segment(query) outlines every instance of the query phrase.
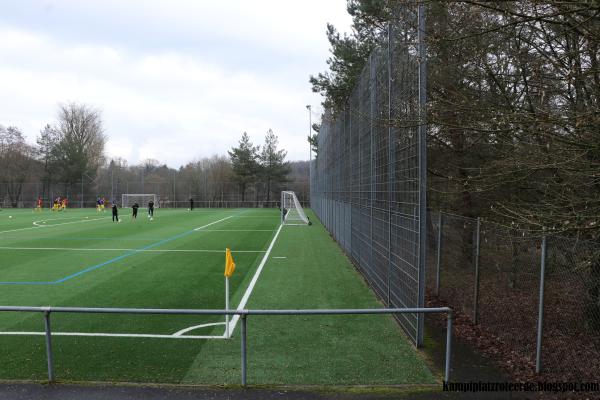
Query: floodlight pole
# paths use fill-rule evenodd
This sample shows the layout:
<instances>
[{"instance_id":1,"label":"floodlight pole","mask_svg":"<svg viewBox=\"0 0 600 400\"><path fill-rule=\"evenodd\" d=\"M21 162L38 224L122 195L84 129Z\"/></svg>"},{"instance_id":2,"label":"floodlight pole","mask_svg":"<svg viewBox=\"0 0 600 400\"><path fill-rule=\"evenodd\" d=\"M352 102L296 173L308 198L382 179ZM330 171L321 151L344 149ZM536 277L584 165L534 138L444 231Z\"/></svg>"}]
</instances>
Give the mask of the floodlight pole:
<instances>
[{"instance_id":1,"label":"floodlight pole","mask_svg":"<svg viewBox=\"0 0 600 400\"><path fill-rule=\"evenodd\" d=\"M312 129L312 119L311 105L306 105L309 115L309 133L308 137L309 145L309 161L312 161L312 145L311 141Z\"/></svg>"}]
</instances>

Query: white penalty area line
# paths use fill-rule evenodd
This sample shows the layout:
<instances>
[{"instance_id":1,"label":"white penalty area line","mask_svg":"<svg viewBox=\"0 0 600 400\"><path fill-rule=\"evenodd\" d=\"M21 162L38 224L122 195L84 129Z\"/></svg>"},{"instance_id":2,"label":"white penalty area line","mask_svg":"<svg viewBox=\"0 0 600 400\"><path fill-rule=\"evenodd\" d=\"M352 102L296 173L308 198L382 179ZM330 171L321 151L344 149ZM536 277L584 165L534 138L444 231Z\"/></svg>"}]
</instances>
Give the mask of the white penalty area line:
<instances>
[{"instance_id":1,"label":"white penalty area line","mask_svg":"<svg viewBox=\"0 0 600 400\"><path fill-rule=\"evenodd\" d=\"M114 251L137 252L179 252L202 253L225 253L225 250L197 249L146 249L124 248L73 248L51 247L14 247L0 246L0 250L21 250L42 251L46 250L55 251ZM264 253L264 250L232 250L232 253Z\"/></svg>"},{"instance_id":2,"label":"white penalty area line","mask_svg":"<svg viewBox=\"0 0 600 400\"><path fill-rule=\"evenodd\" d=\"M266 263L283 226L284 225L280 225L266 252L253 277L240 302L237 308L238 311L244 309L258 279ZM234 331L240 316L236 314L229 323L229 329L230 337Z\"/></svg>"}]
</instances>

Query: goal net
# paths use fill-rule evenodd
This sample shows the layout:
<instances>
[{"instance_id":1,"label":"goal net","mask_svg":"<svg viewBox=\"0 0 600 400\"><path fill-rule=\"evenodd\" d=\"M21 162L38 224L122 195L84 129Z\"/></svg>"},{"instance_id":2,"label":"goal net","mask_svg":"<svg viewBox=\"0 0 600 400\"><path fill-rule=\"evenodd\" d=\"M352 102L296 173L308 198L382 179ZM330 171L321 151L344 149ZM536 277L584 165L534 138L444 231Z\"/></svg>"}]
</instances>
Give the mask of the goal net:
<instances>
[{"instance_id":1,"label":"goal net","mask_svg":"<svg viewBox=\"0 0 600 400\"><path fill-rule=\"evenodd\" d=\"M282 223L286 225L305 225L310 223L304 212L304 211L294 192L292 191L283 191L281 195L281 201Z\"/></svg>"},{"instance_id":2,"label":"goal net","mask_svg":"<svg viewBox=\"0 0 600 400\"><path fill-rule=\"evenodd\" d=\"M158 199L155 194L122 194L122 202L121 207L130 207L137 202L140 207L147 207L149 202L152 200L154 203L154 207L157 208L159 207Z\"/></svg>"}]
</instances>

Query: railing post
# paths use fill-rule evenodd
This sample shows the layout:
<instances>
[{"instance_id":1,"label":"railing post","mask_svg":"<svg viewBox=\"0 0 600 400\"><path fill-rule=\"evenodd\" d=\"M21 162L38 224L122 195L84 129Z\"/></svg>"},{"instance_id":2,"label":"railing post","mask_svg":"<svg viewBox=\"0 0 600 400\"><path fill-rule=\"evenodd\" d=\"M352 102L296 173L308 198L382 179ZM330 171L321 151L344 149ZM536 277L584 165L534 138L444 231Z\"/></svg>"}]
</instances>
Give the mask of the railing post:
<instances>
[{"instance_id":1,"label":"railing post","mask_svg":"<svg viewBox=\"0 0 600 400\"><path fill-rule=\"evenodd\" d=\"M45 339L47 358L48 382L54 382L53 363L52 343L51 336L50 313L49 310L44 311L45 333Z\"/></svg>"},{"instance_id":2,"label":"railing post","mask_svg":"<svg viewBox=\"0 0 600 400\"><path fill-rule=\"evenodd\" d=\"M447 321L446 344L446 352L445 367L445 371L444 378L445 382L448 382L450 378L450 369L451 357L452 335L452 322L453 316L452 311L449 311L447 315Z\"/></svg>"},{"instance_id":3,"label":"railing post","mask_svg":"<svg viewBox=\"0 0 600 400\"><path fill-rule=\"evenodd\" d=\"M438 219L437 252L436 280L435 293L436 297L439 296L440 280L441 258L443 230L443 216L442 211L439 211Z\"/></svg>"},{"instance_id":4,"label":"railing post","mask_svg":"<svg viewBox=\"0 0 600 400\"><path fill-rule=\"evenodd\" d=\"M247 348L246 338L247 318L246 314L240 314L241 324L241 382L242 386L245 386L247 381L247 352L246 354Z\"/></svg>"},{"instance_id":5,"label":"railing post","mask_svg":"<svg viewBox=\"0 0 600 400\"><path fill-rule=\"evenodd\" d=\"M542 347L543 325L544 303L545 275L546 259L547 241L545 235L542 240L541 249L540 276L539 298L538 321L537 331L536 350L536 361L535 372L540 374L541 370L541 355Z\"/></svg>"},{"instance_id":6,"label":"railing post","mask_svg":"<svg viewBox=\"0 0 600 400\"><path fill-rule=\"evenodd\" d=\"M476 233L476 244L474 260L475 262L475 281L474 302L473 315L474 323L478 325L479 309L479 288L480 284L479 271L480 247L480 236L481 220L478 216L477 220Z\"/></svg>"}]
</instances>

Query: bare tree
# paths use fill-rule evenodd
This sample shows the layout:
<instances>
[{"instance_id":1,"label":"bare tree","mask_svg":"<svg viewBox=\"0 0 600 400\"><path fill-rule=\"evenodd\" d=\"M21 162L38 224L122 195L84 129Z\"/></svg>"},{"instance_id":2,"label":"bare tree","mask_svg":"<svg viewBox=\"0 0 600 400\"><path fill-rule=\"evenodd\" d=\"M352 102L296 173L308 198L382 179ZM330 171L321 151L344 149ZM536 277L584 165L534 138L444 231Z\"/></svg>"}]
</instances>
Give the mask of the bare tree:
<instances>
[{"instance_id":1,"label":"bare tree","mask_svg":"<svg viewBox=\"0 0 600 400\"><path fill-rule=\"evenodd\" d=\"M17 128L11 126L7 128L0 126L0 182L5 183L8 197L12 207L17 207L21 198L23 185L29 176L35 163L33 147L27 144L24 139L22 132Z\"/></svg>"},{"instance_id":2,"label":"bare tree","mask_svg":"<svg viewBox=\"0 0 600 400\"><path fill-rule=\"evenodd\" d=\"M66 191L71 186L81 182L85 174L92 179L96 176L98 167L102 164L104 156L104 148L106 139L102 125L101 115L99 111L82 104L71 103L59 105L57 130L59 139L54 149L60 175L66 186Z\"/></svg>"}]
</instances>

